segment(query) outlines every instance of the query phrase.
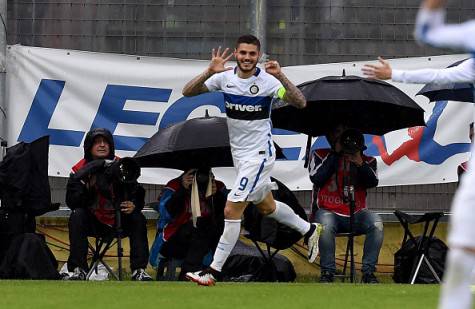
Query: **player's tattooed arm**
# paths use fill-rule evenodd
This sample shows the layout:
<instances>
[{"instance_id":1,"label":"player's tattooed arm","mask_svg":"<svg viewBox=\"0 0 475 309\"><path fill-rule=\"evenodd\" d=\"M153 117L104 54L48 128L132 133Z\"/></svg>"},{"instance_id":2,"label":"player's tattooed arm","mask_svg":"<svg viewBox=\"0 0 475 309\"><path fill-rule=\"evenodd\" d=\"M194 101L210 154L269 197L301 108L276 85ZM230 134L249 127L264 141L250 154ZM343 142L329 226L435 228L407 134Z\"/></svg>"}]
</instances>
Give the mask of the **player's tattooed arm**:
<instances>
[{"instance_id":1,"label":"player's tattooed arm","mask_svg":"<svg viewBox=\"0 0 475 309\"><path fill-rule=\"evenodd\" d=\"M207 70L205 71L194 78L185 85L181 93L185 96L193 96L201 94L209 91L207 87L205 86L204 82L214 74Z\"/></svg>"},{"instance_id":2,"label":"player's tattooed arm","mask_svg":"<svg viewBox=\"0 0 475 309\"><path fill-rule=\"evenodd\" d=\"M302 92L281 72L281 73L276 76L275 77L281 82L285 89L286 90L284 95L283 100L293 106L299 108L305 108L306 104L306 100Z\"/></svg>"},{"instance_id":3,"label":"player's tattooed arm","mask_svg":"<svg viewBox=\"0 0 475 309\"><path fill-rule=\"evenodd\" d=\"M285 93L282 98L286 102L298 108L304 108L306 105L306 100L304 96L300 90L288 79L282 71L280 65L276 60L270 60L265 63L265 68L266 72L272 75L280 81L285 89Z\"/></svg>"}]
</instances>

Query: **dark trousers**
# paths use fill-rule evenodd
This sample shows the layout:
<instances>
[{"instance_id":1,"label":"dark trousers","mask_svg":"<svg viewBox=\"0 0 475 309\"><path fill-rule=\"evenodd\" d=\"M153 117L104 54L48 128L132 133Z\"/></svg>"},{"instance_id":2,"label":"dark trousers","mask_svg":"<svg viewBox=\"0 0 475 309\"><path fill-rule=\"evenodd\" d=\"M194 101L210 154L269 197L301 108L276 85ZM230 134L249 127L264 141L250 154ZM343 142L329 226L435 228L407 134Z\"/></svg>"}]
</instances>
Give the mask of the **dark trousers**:
<instances>
[{"instance_id":1,"label":"dark trousers","mask_svg":"<svg viewBox=\"0 0 475 309\"><path fill-rule=\"evenodd\" d=\"M181 269L180 278L184 278L185 272L193 272L202 269L203 265L203 259L210 251L214 251L218 243L222 230L213 225L205 226L203 224L198 226L197 228L193 227L192 222L189 222L181 226L177 231L163 246L160 252L163 256L180 259L184 259Z\"/></svg>"},{"instance_id":2,"label":"dark trousers","mask_svg":"<svg viewBox=\"0 0 475 309\"><path fill-rule=\"evenodd\" d=\"M87 271L88 236L101 236L116 235L114 228L99 222L93 214L87 209L78 208L73 211L69 219L69 228L70 254L68 260L68 270L73 271L77 266ZM149 256L148 242L146 224L146 220L143 214L134 212L128 215L122 213L121 220L124 237L128 235L130 243L130 267L132 271L139 268L146 268Z\"/></svg>"}]
</instances>

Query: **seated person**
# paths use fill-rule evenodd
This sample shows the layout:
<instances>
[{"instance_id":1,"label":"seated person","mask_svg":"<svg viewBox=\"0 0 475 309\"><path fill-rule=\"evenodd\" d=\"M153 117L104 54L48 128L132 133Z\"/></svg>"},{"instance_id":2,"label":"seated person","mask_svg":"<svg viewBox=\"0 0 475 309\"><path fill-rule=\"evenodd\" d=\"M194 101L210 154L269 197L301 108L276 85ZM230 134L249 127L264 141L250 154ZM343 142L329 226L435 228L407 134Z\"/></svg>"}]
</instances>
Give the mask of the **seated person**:
<instances>
[{"instance_id":1,"label":"seated person","mask_svg":"<svg viewBox=\"0 0 475 309\"><path fill-rule=\"evenodd\" d=\"M364 145L364 136L356 130L351 130L352 134L346 136L351 138L340 141L340 137L346 128L340 125L330 131L326 137L332 149L316 149L311 155L309 168L310 178L313 184L312 216L314 221L323 224L324 228L319 240L320 252L321 275L320 282L333 282L335 271L335 233L350 232L350 210L349 203L344 197L344 185L350 181L354 184L355 192L354 233L366 235L362 263L363 283L379 283L374 273L383 239L383 224L380 216L369 211L366 207L366 189L377 186L378 182L376 171L376 158L363 155Z\"/></svg>"},{"instance_id":2,"label":"seated person","mask_svg":"<svg viewBox=\"0 0 475 309\"><path fill-rule=\"evenodd\" d=\"M158 233L151 251L161 254L158 258L168 258L183 259L179 280L185 280L185 273L196 271L202 268L204 258L209 252L214 252L224 227L224 210L227 194L226 186L220 181L216 180L209 168L200 169L190 168L179 177L169 181L162 191L158 205L160 214L158 225ZM157 259L152 252L151 265L157 264Z\"/></svg>"},{"instance_id":3,"label":"seated person","mask_svg":"<svg viewBox=\"0 0 475 309\"><path fill-rule=\"evenodd\" d=\"M85 280L88 267L87 263L88 243L87 236L115 235L116 216L112 198L114 194L111 184L100 185L105 178L100 175L99 168L94 174L91 168L93 164L99 165L101 159L116 160L112 134L106 129L99 128L89 131L84 142L84 158L74 165L67 186L66 203L72 210L69 222L70 255L67 262L68 270L72 275L64 278L68 280ZM149 255L146 223L146 219L141 212L143 208L145 191L137 182L131 191L129 200L120 203L122 229L124 233L130 240L130 265L132 272L132 280L143 281L149 281L153 279L145 272ZM91 169L91 173L85 176L78 177L87 169Z\"/></svg>"}]
</instances>

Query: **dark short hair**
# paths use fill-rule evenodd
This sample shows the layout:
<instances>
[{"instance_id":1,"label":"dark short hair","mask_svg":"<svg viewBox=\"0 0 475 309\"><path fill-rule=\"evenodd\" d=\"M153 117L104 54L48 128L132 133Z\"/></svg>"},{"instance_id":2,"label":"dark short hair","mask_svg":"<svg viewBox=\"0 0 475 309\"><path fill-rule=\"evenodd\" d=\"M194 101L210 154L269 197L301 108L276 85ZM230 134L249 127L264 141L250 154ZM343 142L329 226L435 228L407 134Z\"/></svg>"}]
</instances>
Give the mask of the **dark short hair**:
<instances>
[{"instance_id":1,"label":"dark short hair","mask_svg":"<svg viewBox=\"0 0 475 309\"><path fill-rule=\"evenodd\" d=\"M473 129L474 127L474 122L471 122L469 127L471 128L469 129Z\"/></svg>"},{"instance_id":2,"label":"dark short hair","mask_svg":"<svg viewBox=\"0 0 475 309\"><path fill-rule=\"evenodd\" d=\"M247 44L251 44L256 45L259 51L261 46L259 39L253 35L250 34L246 34L239 37L236 42L236 47L237 49L239 45L243 43Z\"/></svg>"}]
</instances>

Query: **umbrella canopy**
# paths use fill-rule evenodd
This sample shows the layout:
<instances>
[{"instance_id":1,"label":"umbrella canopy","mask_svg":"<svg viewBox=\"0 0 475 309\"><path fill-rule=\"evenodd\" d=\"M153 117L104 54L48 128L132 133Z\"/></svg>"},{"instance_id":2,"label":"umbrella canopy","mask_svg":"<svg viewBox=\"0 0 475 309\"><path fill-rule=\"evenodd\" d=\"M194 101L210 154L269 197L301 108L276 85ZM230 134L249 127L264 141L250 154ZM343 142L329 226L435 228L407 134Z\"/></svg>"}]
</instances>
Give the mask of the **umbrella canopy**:
<instances>
[{"instance_id":1,"label":"umbrella canopy","mask_svg":"<svg viewBox=\"0 0 475 309\"><path fill-rule=\"evenodd\" d=\"M233 161L231 153L227 123L226 118L222 117L208 117L196 118L177 123L159 131L150 138L151 139L139 149L134 157L142 167L159 167L186 170L190 168L209 167L233 167ZM282 150L274 143L276 150L276 158L283 158Z\"/></svg>"},{"instance_id":2,"label":"umbrella canopy","mask_svg":"<svg viewBox=\"0 0 475 309\"><path fill-rule=\"evenodd\" d=\"M431 102L438 101L450 100L455 101L475 103L474 92L474 87L473 83L465 83L459 83L437 84L430 83L425 85L416 95L422 95L427 97ZM447 67L448 68L457 66L468 59L464 59L456 62Z\"/></svg>"},{"instance_id":3,"label":"umbrella canopy","mask_svg":"<svg viewBox=\"0 0 475 309\"><path fill-rule=\"evenodd\" d=\"M402 91L386 82L354 76L346 76L330 76L307 82L298 86L306 98L307 106L303 109L299 109L289 106L278 108L272 111L272 119L274 127L303 133L313 136L324 135L337 124L342 124L357 129L366 134L382 135L393 130L414 126L425 125L424 118L424 110L414 101Z\"/></svg>"}]
</instances>

